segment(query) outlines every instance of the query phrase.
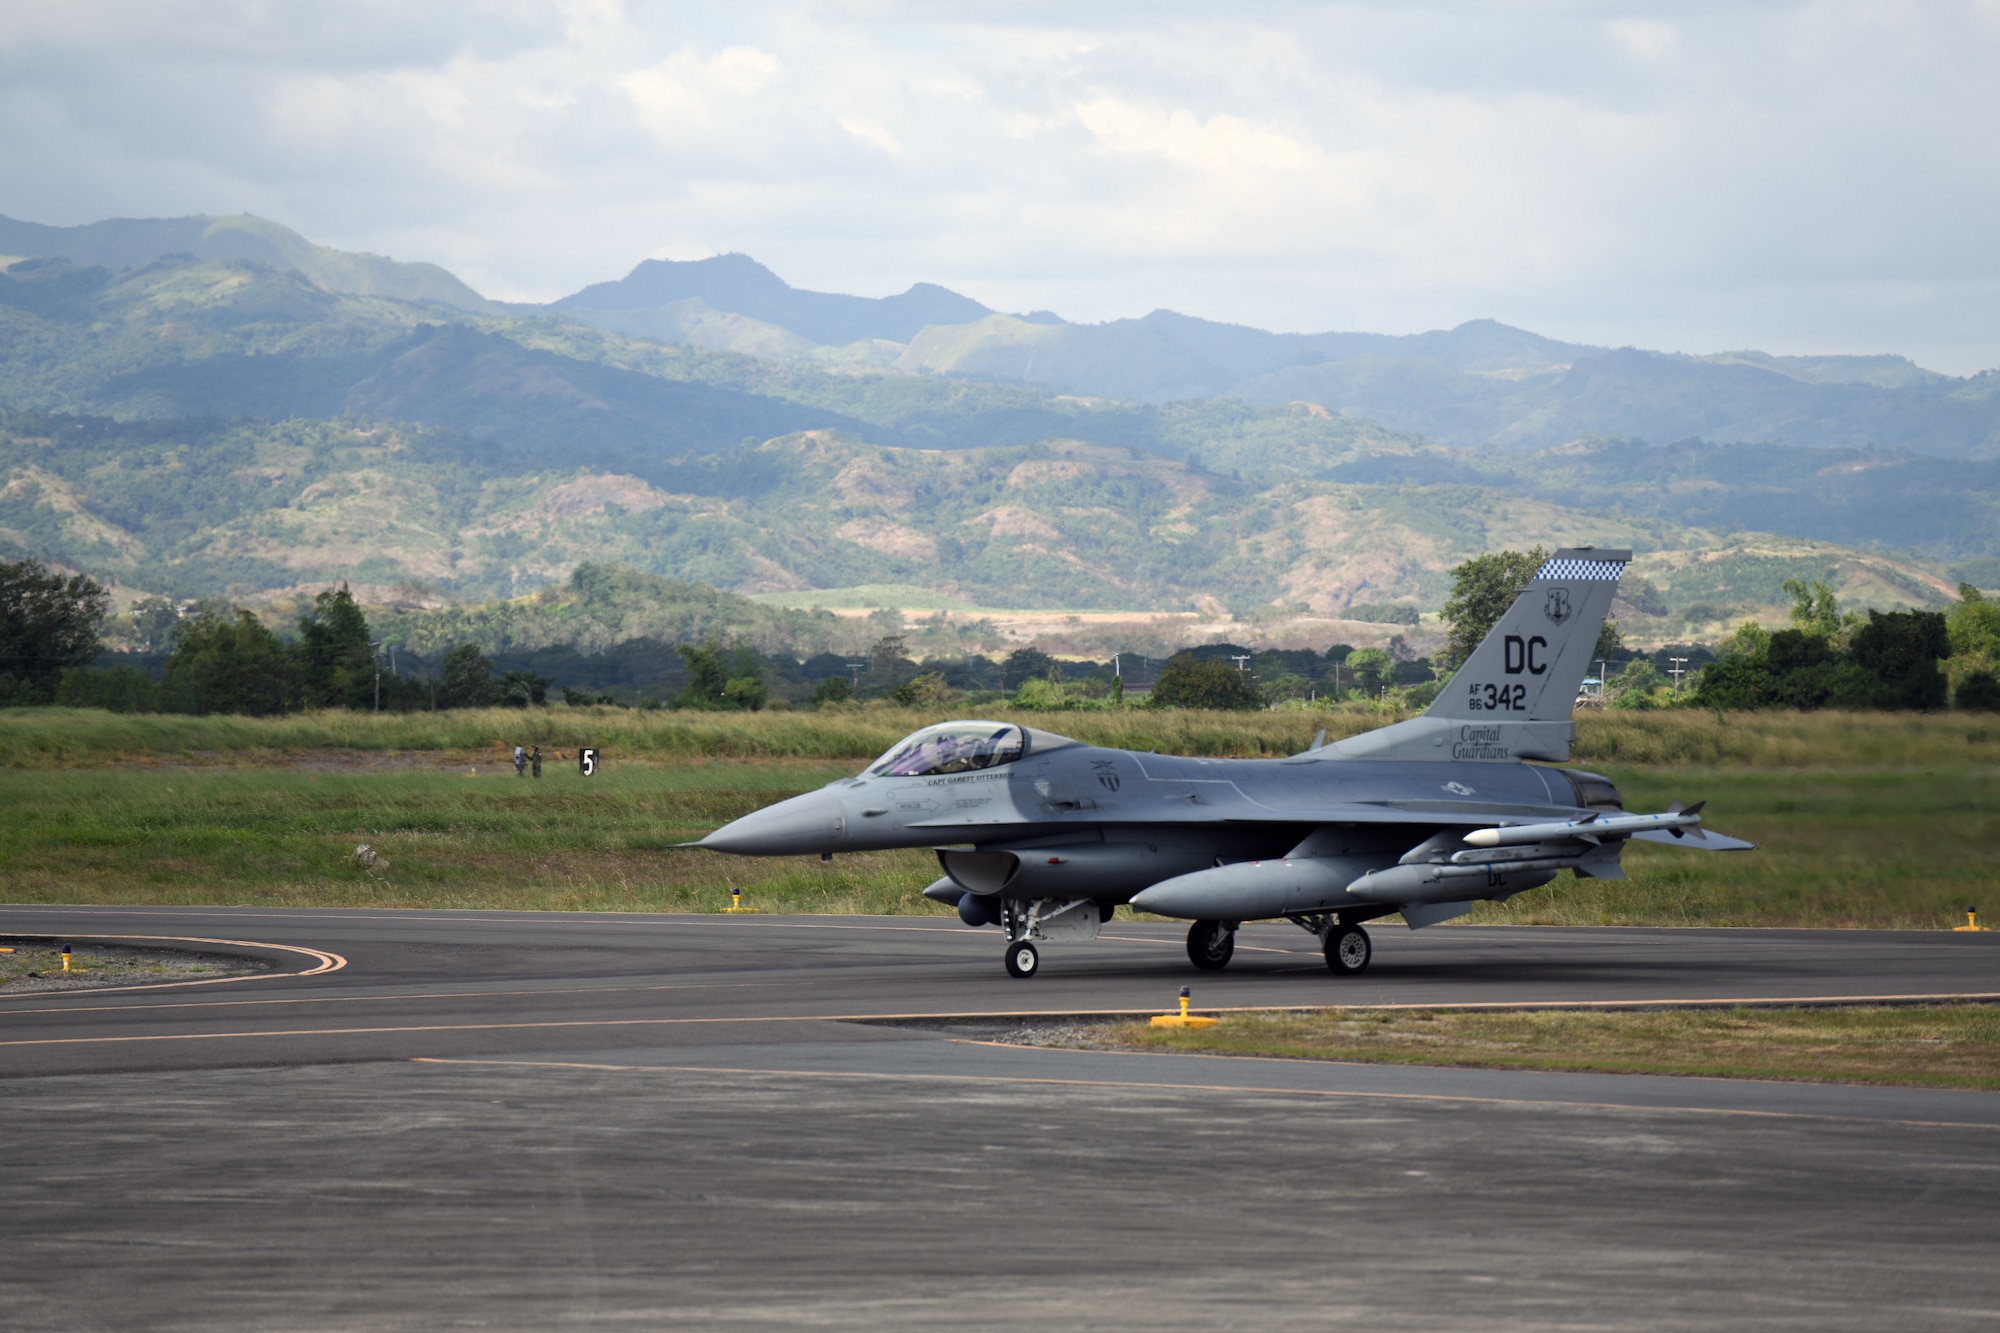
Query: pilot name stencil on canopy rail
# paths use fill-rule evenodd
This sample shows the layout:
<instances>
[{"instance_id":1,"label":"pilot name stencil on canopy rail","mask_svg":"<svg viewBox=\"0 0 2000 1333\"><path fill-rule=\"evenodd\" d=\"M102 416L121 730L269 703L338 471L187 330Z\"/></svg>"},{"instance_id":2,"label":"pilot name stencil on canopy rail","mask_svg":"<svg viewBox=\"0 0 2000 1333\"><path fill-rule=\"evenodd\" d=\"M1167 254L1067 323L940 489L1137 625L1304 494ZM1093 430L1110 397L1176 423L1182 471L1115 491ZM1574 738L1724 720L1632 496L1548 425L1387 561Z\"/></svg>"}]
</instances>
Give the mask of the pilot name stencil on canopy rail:
<instances>
[{"instance_id":1,"label":"pilot name stencil on canopy rail","mask_svg":"<svg viewBox=\"0 0 2000 1333\"><path fill-rule=\"evenodd\" d=\"M1317 935L1334 974L1360 974L1373 957L1365 922L1399 912L1412 930L1468 914L1477 900L1501 900L1548 883L1564 870L1583 877L1623 879L1622 848L1633 839L1707 850L1743 850L1752 844L1702 829L1699 806L1634 816L1606 777L1552 766L1570 758L1574 703L1630 551L1563 548L1542 566L1424 714L1328 745L1282 759L1206 759L1092 747L1049 732L1000 721L950 721L915 732L856 776L749 814L704 837L698 845L734 855L817 855L902 848L933 848L943 874L924 894L955 906L966 924L1001 928L1007 971L1022 978L1039 971L1041 945L1094 939L1119 904L1190 921L1187 954L1198 969L1226 967L1243 921L1283 918ZM979 783L977 799L939 799Z\"/></svg>"}]
</instances>

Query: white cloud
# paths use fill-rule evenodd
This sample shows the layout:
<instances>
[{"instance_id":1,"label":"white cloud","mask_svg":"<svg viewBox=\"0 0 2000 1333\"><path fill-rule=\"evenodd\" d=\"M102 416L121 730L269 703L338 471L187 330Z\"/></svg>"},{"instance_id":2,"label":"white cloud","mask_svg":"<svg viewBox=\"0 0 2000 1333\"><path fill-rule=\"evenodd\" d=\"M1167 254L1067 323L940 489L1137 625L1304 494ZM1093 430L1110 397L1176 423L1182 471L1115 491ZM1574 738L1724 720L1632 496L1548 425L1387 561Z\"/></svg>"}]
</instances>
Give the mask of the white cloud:
<instances>
[{"instance_id":1,"label":"white cloud","mask_svg":"<svg viewBox=\"0 0 2000 1333\"><path fill-rule=\"evenodd\" d=\"M198 211L266 213L326 243L442 262L493 295L544 299L625 270L640 257L746 250L800 285L877 294L937 280L999 306L1105 319L1162 306L1271 327L1417 329L1487 314L1563 336L1698 350L1758 344L1772 350L1904 350L1956 371L2000 363L2000 259L1987 234L1999 205L2000 25L1993 3L1881 6L1862 0L1770 0L1766 3L1289 3L905 4L892 0L795 0L724 7L589 0L332 0L310 8L240 0L74 0L0 14L0 212L52 222Z\"/></svg>"}]
</instances>

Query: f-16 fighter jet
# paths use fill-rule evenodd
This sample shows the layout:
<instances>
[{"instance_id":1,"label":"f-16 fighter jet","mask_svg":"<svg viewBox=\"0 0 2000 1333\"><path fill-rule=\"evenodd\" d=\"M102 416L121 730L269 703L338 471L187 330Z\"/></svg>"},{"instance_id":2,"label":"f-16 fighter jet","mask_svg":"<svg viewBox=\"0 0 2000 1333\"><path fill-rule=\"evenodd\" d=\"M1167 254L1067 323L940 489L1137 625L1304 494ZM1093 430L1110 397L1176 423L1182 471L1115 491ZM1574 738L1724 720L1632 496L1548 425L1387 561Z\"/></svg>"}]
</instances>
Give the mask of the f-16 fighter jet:
<instances>
[{"instance_id":1,"label":"f-16 fighter jet","mask_svg":"<svg viewBox=\"0 0 2000 1333\"><path fill-rule=\"evenodd\" d=\"M1743 850L1753 844L1702 829L1699 807L1629 815L1614 784L1597 774L1550 766L1570 757L1573 705L1630 551L1560 549L1539 571L1423 715L1283 759L1192 759L1100 747L1004 721L952 721L918 730L856 776L752 813L712 833L697 845L730 854L770 856L932 847L944 874L924 893L954 905L967 925L1000 927L1007 971L1023 979L1038 972L1041 946L1094 938L1119 904L1189 921L1187 956L1201 970L1226 967L1241 922L1282 917L1317 935L1334 974L1363 973L1373 953L1363 922L1398 913L1412 930L1468 914L1477 900L1501 900L1548 883L1559 873L1621 880L1620 854L1631 839L1709 850Z\"/></svg>"}]
</instances>

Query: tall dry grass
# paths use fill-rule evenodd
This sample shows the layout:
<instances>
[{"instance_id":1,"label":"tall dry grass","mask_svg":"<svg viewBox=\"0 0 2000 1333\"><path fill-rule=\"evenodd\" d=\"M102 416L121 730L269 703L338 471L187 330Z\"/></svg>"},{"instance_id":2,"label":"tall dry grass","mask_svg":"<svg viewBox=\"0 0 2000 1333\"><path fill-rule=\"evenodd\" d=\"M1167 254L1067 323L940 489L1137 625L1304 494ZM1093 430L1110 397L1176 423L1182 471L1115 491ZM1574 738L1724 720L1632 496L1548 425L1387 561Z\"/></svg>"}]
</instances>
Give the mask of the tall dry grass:
<instances>
[{"instance_id":1,"label":"tall dry grass","mask_svg":"<svg viewBox=\"0 0 2000 1333\"><path fill-rule=\"evenodd\" d=\"M0 709L0 767L88 765L123 759L269 763L310 751L417 752L470 757L537 743L552 754L594 744L610 756L661 761L714 758L866 761L918 727L950 717L946 712L876 707L822 712L702 713L559 707L525 710L497 709L399 715L326 711L276 718L119 714L79 709ZM2000 721L1960 714L1676 712L1587 714L1579 718L1573 762L1615 766L1742 767L1777 769L1914 767L2000 762ZM1391 714L1355 710L1243 713L1133 709L1113 712L1025 713L1002 709L998 715L1096 745L1213 757L1289 755L1307 747L1321 726L1334 741L1396 720Z\"/></svg>"}]
</instances>

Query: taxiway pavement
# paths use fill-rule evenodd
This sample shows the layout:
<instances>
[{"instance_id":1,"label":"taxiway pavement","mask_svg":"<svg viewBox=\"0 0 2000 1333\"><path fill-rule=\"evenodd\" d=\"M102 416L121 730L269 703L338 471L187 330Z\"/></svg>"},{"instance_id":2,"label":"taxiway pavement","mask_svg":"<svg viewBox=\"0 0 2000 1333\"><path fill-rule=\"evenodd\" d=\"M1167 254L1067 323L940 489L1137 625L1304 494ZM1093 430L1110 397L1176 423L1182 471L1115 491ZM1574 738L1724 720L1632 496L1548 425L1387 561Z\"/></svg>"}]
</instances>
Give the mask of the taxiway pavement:
<instances>
[{"instance_id":1,"label":"taxiway pavement","mask_svg":"<svg viewBox=\"0 0 2000 1333\"><path fill-rule=\"evenodd\" d=\"M200 986L0 997L0 1322L11 1328L865 1327L1316 1327L1439 1328L1989 1327L2000 1318L2000 1096L1981 1093L1029 1050L869 1020L906 1015L1164 1011L1188 983L1200 1008L1351 1004L1651 1003L2000 993L1997 937L1922 933L1491 929L1380 930L1370 974L1331 977L1308 936L1289 927L1248 928L1226 973L1194 973L1175 927L1119 922L1096 945L1048 949L1040 977L1017 982L1000 971L997 934L934 919L7 907L0 932L85 938L173 936L291 947L289 974Z\"/></svg>"}]
</instances>

